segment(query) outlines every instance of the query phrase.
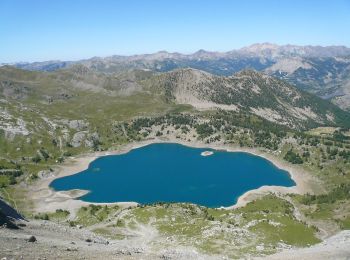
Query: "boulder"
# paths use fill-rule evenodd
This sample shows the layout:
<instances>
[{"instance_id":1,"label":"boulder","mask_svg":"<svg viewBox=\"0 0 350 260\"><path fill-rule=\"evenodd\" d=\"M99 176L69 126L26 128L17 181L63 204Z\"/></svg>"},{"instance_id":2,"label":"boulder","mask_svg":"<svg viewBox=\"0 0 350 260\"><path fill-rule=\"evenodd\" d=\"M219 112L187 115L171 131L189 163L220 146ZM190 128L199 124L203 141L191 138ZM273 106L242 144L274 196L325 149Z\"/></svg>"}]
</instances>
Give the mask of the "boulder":
<instances>
[{"instance_id":1,"label":"boulder","mask_svg":"<svg viewBox=\"0 0 350 260\"><path fill-rule=\"evenodd\" d=\"M86 130L89 124L86 122L82 120L70 120L68 124L69 128L81 131L82 130Z\"/></svg>"},{"instance_id":2,"label":"boulder","mask_svg":"<svg viewBox=\"0 0 350 260\"><path fill-rule=\"evenodd\" d=\"M28 240L28 242L36 242L37 240L35 236L30 236Z\"/></svg>"}]
</instances>

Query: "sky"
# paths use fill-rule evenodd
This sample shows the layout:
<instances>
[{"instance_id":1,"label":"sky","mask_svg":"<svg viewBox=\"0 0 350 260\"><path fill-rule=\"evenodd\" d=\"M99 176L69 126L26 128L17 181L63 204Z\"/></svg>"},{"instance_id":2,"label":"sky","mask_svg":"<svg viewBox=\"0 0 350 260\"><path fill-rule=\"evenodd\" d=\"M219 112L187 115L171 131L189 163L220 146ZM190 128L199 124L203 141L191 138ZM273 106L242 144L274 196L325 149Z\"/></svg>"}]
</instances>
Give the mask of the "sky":
<instances>
[{"instance_id":1,"label":"sky","mask_svg":"<svg viewBox=\"0 0 350 260\"><path fill-rule=\"evenodd\" d=\"M184 0L0 0L0 63L25 61L64 60L76 60L95 56L126 55L149 53L165 50L172 52L191 53L201 49L212 51L228 51L256 43L269 42L279 44L318 45L344 45L350 47L350 0Z\"/></svg>"}]
</instances>

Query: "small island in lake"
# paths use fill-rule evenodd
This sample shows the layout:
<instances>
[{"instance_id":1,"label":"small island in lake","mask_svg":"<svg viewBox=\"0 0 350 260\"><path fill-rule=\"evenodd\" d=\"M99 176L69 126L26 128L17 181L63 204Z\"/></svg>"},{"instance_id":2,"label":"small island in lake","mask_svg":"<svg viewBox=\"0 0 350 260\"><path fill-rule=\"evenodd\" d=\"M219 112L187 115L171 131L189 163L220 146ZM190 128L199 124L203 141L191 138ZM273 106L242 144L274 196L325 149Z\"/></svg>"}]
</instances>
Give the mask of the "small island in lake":
<instances>
[{"instance_id":1,"label":"small island in lake","mask_svg":"<svg viewBox=\"0 0 350 260\"><path fill-rule=\"evenodd\" d=\"M201 156L209 156L213 154L215 152L211 151L203 151L201 154Z\"/></svg>"}]
</instances>

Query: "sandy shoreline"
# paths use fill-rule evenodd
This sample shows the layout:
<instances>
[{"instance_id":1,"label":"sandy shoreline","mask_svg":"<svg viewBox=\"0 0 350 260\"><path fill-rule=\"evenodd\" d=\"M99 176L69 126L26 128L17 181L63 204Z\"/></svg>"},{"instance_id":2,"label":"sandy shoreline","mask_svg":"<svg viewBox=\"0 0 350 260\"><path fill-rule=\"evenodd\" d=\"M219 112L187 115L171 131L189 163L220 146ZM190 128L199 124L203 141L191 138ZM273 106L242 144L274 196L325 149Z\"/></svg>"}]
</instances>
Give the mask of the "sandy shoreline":
<instances>
[{"instance_id":1,"label":"sandy shoreline","mask_svg":"<svg viewBox=\"0 0 350 260\"><path fill-rule=\"evenodd\" d=\"M235 208L243 206L249 202L264 194L271 192L280 193L294 193L303 194L308 192L312 193L315 188L315 180L310 174L306 172L300 167L287 163L272 155L257 149L235 147L223 144L206 144L199 142L187 142L176 139L153 139L134 143L130 143L114 151L107 151L88 154L84 154L80 156L67 159L65 163L56 167L52 175L48 177L38 180L31 188L28 194L34 202L35 211L40 212L50 212L59 209L66 209L73 212L82 206L91 204L133 206L138 204L134 202L100 203L93 203L87 202L77 199L89 191L76 190L65 192L58 192L54 190L49 186L52 181L59 178L75 174L88 168L90 163L99 157L109 155L114 155L126 153L133 149L136 149L154 143L176 143L195 148L210 148L216 150L224 150L230 152L245 152L265 158L279 168L288 171L296 186L289 187L275 186L263 186L257 189L248 191L239 197L236 204L227 208Z\"/></svg>"}]
</instances>

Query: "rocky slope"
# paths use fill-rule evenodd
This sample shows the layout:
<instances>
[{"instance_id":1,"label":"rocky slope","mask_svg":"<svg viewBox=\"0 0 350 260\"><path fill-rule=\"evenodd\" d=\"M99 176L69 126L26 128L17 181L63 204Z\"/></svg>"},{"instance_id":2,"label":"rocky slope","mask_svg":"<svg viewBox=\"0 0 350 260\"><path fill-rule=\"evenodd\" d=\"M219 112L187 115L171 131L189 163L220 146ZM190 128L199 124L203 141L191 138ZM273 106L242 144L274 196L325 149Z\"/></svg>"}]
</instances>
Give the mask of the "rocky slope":
<instances>
[{"instance_id":1,"label":"rocky slope","mask_svg":"<svg viewBox=\"0 0 350 260\"><path fill-rule=\"evenodd\" d=\"M258 72L250 70L241 71L229 77L217 76L201 71L193 69L181 69L153 77L146 81L150 88L155 88L161 91L168 99L173 100L178 103L189 104L199 109L206 109L211 107L215 107L227 110L233 110L237 111L241 110L256 114L270 121L274 122L294 128L301 128L316 124L331 125L346 119L349 115L330 103L300 90L293 86L285 82Z\"/></svg>"}]
</instances>

